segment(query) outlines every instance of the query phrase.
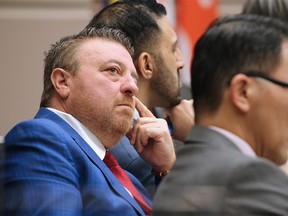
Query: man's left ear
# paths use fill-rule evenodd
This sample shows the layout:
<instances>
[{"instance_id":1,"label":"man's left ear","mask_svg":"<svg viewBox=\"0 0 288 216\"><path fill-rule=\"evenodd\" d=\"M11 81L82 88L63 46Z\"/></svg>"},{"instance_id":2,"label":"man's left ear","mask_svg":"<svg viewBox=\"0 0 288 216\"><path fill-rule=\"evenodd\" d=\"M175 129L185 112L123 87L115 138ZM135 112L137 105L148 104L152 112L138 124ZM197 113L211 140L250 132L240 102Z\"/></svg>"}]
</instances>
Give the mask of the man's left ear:
<instances>
[{"instance_id":1,"label":"man's left ear","mask_svg":"<svg viewBox=\"0 0 288 216\"><path fill-rule=\"evenodd\" d=\"M232 103L237 107L240 111L245 112L249 111L250 107L250 90L251 86L249 80L249 79L246 75L242 74L236 74L232 79L230 83L230 95Z\"/></svg>"},{"instance_id":2,"label":"man's left ear","mask_svg":"<svg viewBox=\"0 0 288 216\"><path fill-rule=\"evenodd\" d=\"M69 83L71 75L70 73L61 68L56 68L52 71L51 76L51 82L53 83L55 91L57 92L60 97L64 99L68 97L70 92L70 88Z\"/></svg>"}]
</instances>

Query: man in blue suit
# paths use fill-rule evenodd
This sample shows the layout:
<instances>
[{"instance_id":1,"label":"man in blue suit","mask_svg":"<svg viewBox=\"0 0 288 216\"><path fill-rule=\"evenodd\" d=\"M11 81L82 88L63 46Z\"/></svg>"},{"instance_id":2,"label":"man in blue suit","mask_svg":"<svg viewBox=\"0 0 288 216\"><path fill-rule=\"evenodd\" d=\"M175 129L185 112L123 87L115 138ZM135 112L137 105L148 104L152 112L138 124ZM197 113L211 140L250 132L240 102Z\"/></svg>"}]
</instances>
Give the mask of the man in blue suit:
<instances>
[{"instance_id":1,"label":"man in blue suit","mask_svg":"<svg viewBox=\"0 0 288 216\"><path fill-rule=\"evenodd\" d=\"M131 142L145 161L150 162L155 172L162 174L171 168L175 160L175 155L173 145L166 122L160 119L156 119L151 113L134 95L138 91L137 82L137 73L132 61L133 49L128 38L121 31L108 28L89 28L75 35L65 37L53 45L45 57L44 80L44 88L41 101L41 107L34 119L25 121L16 125L5 137L6 159L1 161L0 168L5 167L5 172L0 174L0 180L5 189L2 215L145 215L151 213L151 201L146 190L136 178L127 173L136 188L148 206L148 210L141 208L131 190L120 183L103 161L108 150L115 145L128 132ZM135 106L141 116L132 127L133 114Z\"/></svg>"}]
</instances>

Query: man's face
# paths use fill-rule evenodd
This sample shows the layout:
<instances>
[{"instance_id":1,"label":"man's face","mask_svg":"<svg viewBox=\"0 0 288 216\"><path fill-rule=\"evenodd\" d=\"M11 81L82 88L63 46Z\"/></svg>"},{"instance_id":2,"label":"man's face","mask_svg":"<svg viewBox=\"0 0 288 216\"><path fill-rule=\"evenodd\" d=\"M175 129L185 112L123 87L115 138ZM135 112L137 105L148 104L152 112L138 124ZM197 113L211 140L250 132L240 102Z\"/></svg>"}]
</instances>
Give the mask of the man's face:
<instances>
[{"instance_id":1,"label":"man's face","mask_svg":"<svg viewBox=\"0 0 288 216\"><path fill-rule=\"evenodd\" d=\"M258 156L262 156L273 161L278 164L283 164L287 160L288 148L288 88L282 87L266 80L260 78L256 79L261 89L259 89L261 96L258 97L257 107L255 109L254 116L257 116L257 121L255 121L255 128L258 128L258 144L255 149ZM287 83L288 83L288 44L287 42L283 44L282 58L279 67L269 76L273 78Z\"/></svg>"},{"instance_id":2,"label":"man's face","mask_svg":"<svg viewBox=\"0 0 288 216\"><path fill-rule=\"evenodd\" d=\"M71 77L69 101L67 108L69 113L75 117L80 121L97 136L98 136L103 143L104 136L120 137L126 134L130 128L133 120L134 101L133 97L138 90L136 83L137 75L132 59L127 50L121 45L117 43L103 39L90 39L84 42L77 51L76 57L79 63L79 68L75 75ZM112 147L106 145L106 147Z\"/></svg>"},{"instance_id":3,"label":"man's face","mask_svg":"<svg viewBox=\"0 0 288 216\"><path fill-rule=\"evenodd\" d=\"M177 36L166 16L162 16L157 22L161 30L159 42L159 46L157 46L158 51L156 51L157 57L155 60L156 70L152 80L152 87L157 95L161 100L161 104L158 106L166 107L170 107L178 104L181 100L180 95L180 91L181 85L179 75L179 70L185 66L183 61L182 54L179 49Z\"/></svg>"}]
</instances>

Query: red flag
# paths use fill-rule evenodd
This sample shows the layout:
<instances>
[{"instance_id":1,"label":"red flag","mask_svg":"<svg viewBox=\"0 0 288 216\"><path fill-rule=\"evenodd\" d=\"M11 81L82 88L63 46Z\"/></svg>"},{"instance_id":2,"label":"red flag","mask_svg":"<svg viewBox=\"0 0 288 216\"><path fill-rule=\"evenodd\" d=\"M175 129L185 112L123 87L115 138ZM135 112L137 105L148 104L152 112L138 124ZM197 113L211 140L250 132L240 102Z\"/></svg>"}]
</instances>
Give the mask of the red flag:
<instances>
[{"instance_id":1,"label":"red flag","mask_svg":"<svg viewBox=\"0 0 288 216\"><path fill-rule=\"evenodd\" d=\"M218 0L177 0L177 21L178 27L182 28L187 32L194 44L202 34L207 27L211 22L213 20L217 17L218 13Z\"/></svg>"},{"instance_id":2,"label":"red flag","mask_svg":"<svg viewBox=\"0 0 288 216\"><path fill-rule=\"evenodd\" d=\"M181 79L183 83L190 85L190 65L192 54L193 47L199 38L204 32L208 26L218 15L218 6L219 0L176 0L177 10L176 14L177 20L177 33L179 37L179 42L180 50L182 51L185 63L185 68L181 75Z\"/></svg>"}]
</instances>

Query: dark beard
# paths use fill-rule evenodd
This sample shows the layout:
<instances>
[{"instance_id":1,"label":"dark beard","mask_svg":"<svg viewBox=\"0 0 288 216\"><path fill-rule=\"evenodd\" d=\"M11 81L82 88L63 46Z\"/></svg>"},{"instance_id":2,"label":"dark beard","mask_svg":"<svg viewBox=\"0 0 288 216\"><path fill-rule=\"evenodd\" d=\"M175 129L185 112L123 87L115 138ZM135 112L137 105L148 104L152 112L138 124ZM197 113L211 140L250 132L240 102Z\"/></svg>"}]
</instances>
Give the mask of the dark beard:
<instances>
[{"instance_id":1,"label":"dark beard","mask_svg":"<svg viewBox=\"0 0 288 216\"><path fill-rule=\"evenodd\" d=\"M168 107L171 107L177 105L181 102L180 88L178 83L177 84L178 90L176 91L173 89L171 89L171 83L173 87L174 85L172 84L179 81L177 80L173 80L173 76L171 75L169 70L161 58L156 58L155 60L157 67L156 73L151 82L152 82L152 87L154 92L168 103Z\"/></svg>"}]
</instances>

